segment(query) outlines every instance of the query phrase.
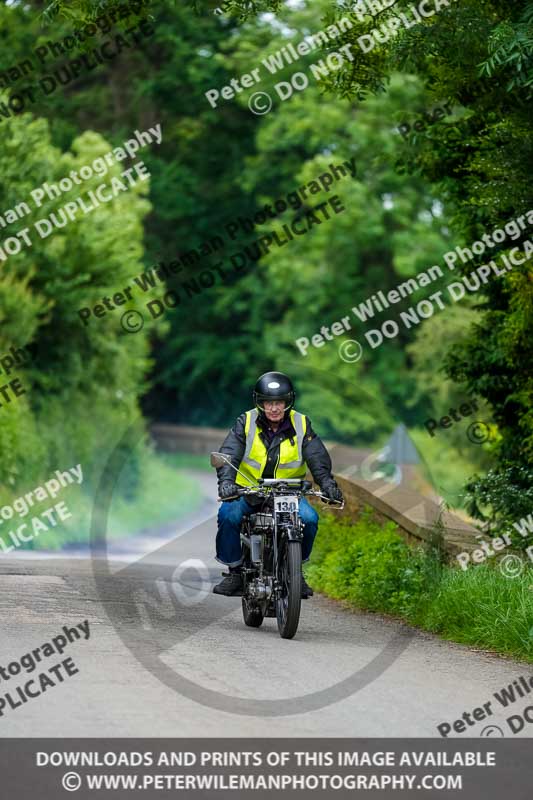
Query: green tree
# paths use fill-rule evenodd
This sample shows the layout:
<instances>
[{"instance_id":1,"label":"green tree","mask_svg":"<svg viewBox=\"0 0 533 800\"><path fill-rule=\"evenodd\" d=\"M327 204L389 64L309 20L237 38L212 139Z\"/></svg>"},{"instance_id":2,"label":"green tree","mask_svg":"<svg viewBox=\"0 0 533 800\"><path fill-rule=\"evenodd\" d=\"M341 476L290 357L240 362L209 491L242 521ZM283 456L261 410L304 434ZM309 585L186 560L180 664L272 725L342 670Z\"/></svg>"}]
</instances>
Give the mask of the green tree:
<instances>
[{"instance_id":1,"label":"green tree","mask_svg":"<svg viewBox=\"0 0 533 800\"><path fill-rule=\"evenodd\" d=\"M371 93L380 96L399 70L416 75L426 90L410 108L416 114L447 100L454 105L454 118L441 120L423 131L414 131L405 146L404 160L409 170L429 181L450 215L454 244L467 244L527 211L531 202L529 171L532 147L531 108L532 33L533 5L530 0L506 1L464 0L441 9L438 14L409 29L404 29L364 54L357 41L360 36L371 31L377 22L369 17L364 23L353 17L354 26L343 38L343 44L351 44L355 60L329 80L330 88L342 96L366 100ZM529 264L500 279L493 279L484 288L485 304L482 319L473 326L460 344L453 349L448 362L449 375L489 403L501 433L493 449L499 465L486 484L483 479L472 485L473 496L492 506L494 512L517 513L516 496L525 493L533 478L531 382L533 308ZM379 15L378 25L384 23L401 10L406 11L410 3L400 0L393 7ZM329 19L349 13L350 5L329 4ZM499 495L492 494L496 479ZM463 268L466 273L474 267L471 263ZM475 501L473 511L483 513ZM450 143L450 131L456 140Z\"/></svg>"},{"instance_id":2,"label":"green tree","mask_svg":"<svg viewBox=\"0 0 533 800\"><path fill-rule=\"evenodd\" d=\"M422 400L416 409L409 401L414 381L406 371L405 345L414 335L403 329L398 341L391 341L373 354L367 346L364 361L357 365L344 363L337 352L342 338L317 351L311 347L303 360L294 340L311 334L347 314L354 330L344 338L362 339L365 327L350 310L379 290L384 292L440 260L449 246L440 205L421 177L400 175L395 169L401 147L393 124L401 119L402 110L423 91L418 81L397 76L386 95L362 104L341 100L313 81L304 92L280 103L273 84L288 79L296 67L289 66L272 76L262 70L260 88L274 98L274 110L256 121L255 153L247 158L241 181L252 199L248 217L265 204L284 198L329 170L331 165L353 160L357 170L355 180L347 175L328 192L307 196L303 209L291 208L238 240L234 249L242 252L261 236L281 229L295 217L337 193L346 211L282 248L275 246L256 264L249 255L240 280L216 300L209 312L223 328L222 336L208 335L209 319L187 348L192 363L203 364L205 349L214 363L217 350L225 368L215 376L223 397L227 386L250 386L258 372L276 365L280 369L302 370L301 403L318 409L312 415L329 436L350 435L360 441L376 441L403 419L411 424L420 419ZM279 49L289 39L296 42L321 26L325 3L286 11L274 20L252 20L236 29L221 45L228 74L240 75ZM317 403L311 368L305 376L305 365L336 374L348 389L337 399L338 387L321 386L323 403ZM243 93L236 100L246 109L250 93ZM323 54L315 52L305 59L308 66ZM412 301L408 299L393 310L406 309ZM196 378L192 370L186 386ZM376 326L387 318L381 314Z\"/></svg>"},{"instance_id":3,"label":"green tree","mask_svg":"<svg viewBox=\"0 0 533 800\"><path fill-rule=\"evenodd\" d=\"M27 226L31 244L5 260L0 279L0 352L30 345L32 356L19 374L26 393L15 403L0 409L0 483L10 486L30 485L49 471L77 462L99 466L116 434L139 417L138 398L145 386L144 377L149 365L147 339L142 332L133 337L123 333L116 314L109 313L101 319L94 318L84 327L77 311L121 290L133 263L141 270L142 242L142 218L149 212L146 183L139 183L101 207L41 239L33 225L63 207L69 196L46 200L38 210L29 195L45 181L51 184L108 152L111 146L98 134L87 132L75 140L70 151L62 152L51 145L47 121L26 115L4 121L0 165L3 178L0 196L1 209L14 208L16 203L28 199L31 213L4 230L3 240ZM84 190L94 189L103 180L96 175L84 184ZM123 168L115 163L108 174L118 176ZM122 307L135 309L133 301Z\"/></svg>"},{"instance_id":4,"label":"green tree","mask_svg":"<svg viewBox=\"0 0 533 800\"><path fill-rule=\"evenodd\" d=\"M156 35L137 52L123 55L103 83L96 75L67 90L70 112L54 96L48 106L54 141L66 148L90 116L95 128L105 130L112 119L116 133L127 134L143 120L163 121L164 143L159 151L147 154L155 208L147 223L148 264L192 250L221 230L226 241L224 251L196 262L171 285L180 293L180 308L168 313L169 337L155 341L157 390L146 399L147 411L193 422L222 422L235 413L258 370L300 359L293 340L313 333L380 289L387 290L431 264L441 262L443 252L471 242L529 209L528 168L531 157L531 1L463 0L364 53L357 39L411 5L409 0L400 0L374 20L359 21L351 12L351 4L327 2L289 4L232 0L216 15L217 2L205 1L154 9ZM460 336L448 360L448 376L489 404L500 431L492 447L511 499L530 483L532 462L531 285L528 264L485 286L474 326L464 329L471 312L455 308L449 324ZM342 380L363 385L380 399L374 421L351 393L345 409L336 407L334 392L322 408L323 424L332 430L359 431L370 440L385 433L390 417L417 423L432 397L419 337L443 333L438 319L418 330L403 331L356 366L339 363L335 342L307 357L314 367L336 373ZM230 255L270 232L268 224L228 242L225 224L239 216L252 216L261 205L287 194L335 161L356 157L358 177L338 190L347 212L281 251L274 251L203 292L187 291L182 283L219 263L226 269ZM261 118L248 112L246 93L211 110L203 94L211 87L221 87L285 44L348 14L355 25L328 49L350 44L354 60ZM447 101L454 112L421 131L414 128L404 142L395 127ZM110 5L77 0L50 5L57 26L67 16L99 13ZM4 9L14 20L33 20L31 8ZM293 66L261 83L274 96L274 83L290 76ZM326 54L327 48L301 60L302 69ZM365 329L354 320L353 336L360 339ZM28 34L15 36L23 54ZM289 210L272 224L283 224L292 216ZM437 373L445 355L439 341ZM405 350L417 333L415 350ZM174 89L180 71L180 92ZM157 65L158 77L148 74Z\"/></svg>"}]
</instances>

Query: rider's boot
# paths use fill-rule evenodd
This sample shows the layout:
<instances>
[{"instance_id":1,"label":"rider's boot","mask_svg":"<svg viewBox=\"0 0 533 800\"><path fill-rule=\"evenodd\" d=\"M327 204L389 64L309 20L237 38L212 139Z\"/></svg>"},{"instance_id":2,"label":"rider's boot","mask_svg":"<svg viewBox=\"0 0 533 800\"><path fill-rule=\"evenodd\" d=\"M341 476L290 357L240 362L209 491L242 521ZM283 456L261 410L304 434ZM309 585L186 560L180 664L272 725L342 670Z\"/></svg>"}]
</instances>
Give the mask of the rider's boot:
<instances>
[{"instance_id":1,"label":"rider's boot","mask_svg":"<svg viewBox=\"0 0 533 800\"><path fill-rule=\"evenodd\" d=\"M228 596L242 596L243 585L241 567L229 567L229 573L221 573L226 576L220 583L214 586L213 591L214 593Z\"/></svg>"},{"instance_id":2,"label":"rider's boot","mask_svg":"<svg viewBox=\"0 0 533 800\"><path fill-rule=\"evenodd\" d=\"M313 590L307 583L304 576L302 570L301 577L301 599L307 599L314 594Z\"/></svg>"}]
</instances>

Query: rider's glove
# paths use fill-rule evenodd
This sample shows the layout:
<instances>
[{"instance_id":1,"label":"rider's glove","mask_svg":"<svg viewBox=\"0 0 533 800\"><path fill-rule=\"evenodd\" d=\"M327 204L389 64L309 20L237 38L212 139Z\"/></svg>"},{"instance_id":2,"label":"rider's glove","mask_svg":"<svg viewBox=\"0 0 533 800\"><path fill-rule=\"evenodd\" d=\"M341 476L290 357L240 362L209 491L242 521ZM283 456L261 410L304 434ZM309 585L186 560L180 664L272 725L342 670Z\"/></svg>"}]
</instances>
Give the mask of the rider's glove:
<instances>
[{"instance_id":1,"label":"rider's glove","mask_svg":"<svg viewBox=\"0 0 533 800\"><path fill-rule=\"evenodd\" d=\"M230 498L233 499L238 499L233 496L238 495L238 486L231 481L227 480L221 482L219 488L219 495L221 499L225 500Z\"/></svg>"},{"instance_id":2,"label":"rider's glove","mask_svg":"<svg viewBox=\"0 0 533 800\"><path fill-rule=\"evenodd\" d=\"M322 493L331 500L339 501L339 502L343 501L343 496L341 491L335 481L332 479L322 484L321 489Z\"/></svg>"}]
</instances>

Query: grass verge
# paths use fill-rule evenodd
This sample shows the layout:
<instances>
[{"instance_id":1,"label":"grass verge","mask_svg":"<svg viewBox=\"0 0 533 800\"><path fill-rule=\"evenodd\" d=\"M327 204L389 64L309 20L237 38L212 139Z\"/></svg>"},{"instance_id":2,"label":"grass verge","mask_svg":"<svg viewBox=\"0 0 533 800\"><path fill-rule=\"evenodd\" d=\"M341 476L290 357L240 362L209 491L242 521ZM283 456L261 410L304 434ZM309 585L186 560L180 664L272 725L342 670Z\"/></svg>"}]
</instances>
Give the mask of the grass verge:
<instances>
[{"instance_id":1,"label":"grass verge","mask_svg":"<svg viewBox=\"0 0 533 800\"><path fill-rule=\"evenodd\" d=\"M474 565L466 571L442 563L436 549L412 548L405 543L393 522L383 525L377 523L368 508L354 525L324 514L306 574L313 588L336 599L342 599L357 608L388 613L402 618L414 625L442 636L446 639L508 655L533 663L533 569L526 565L521 575L513 579L505 577L495 564Z\"/></svg>"},{"instance_id":2,"label":"grass verge","mask_svg":"<svg viewBox=\"0 0 533 800\"><path fill-rule=\"evenodd\" d=\"M144 452L138 468L136 462L134 477L126 471L124 480L119 480L109 509L106 538L111 539L134 535L142 530L177 521L201 507L203 496L201 486L188 470L197 468L196 461L190 462L188 456L176 455L168 456L149 451ZM53 525L42 516L38 534L11 552L13 556L16 549L49 550L59 551L67 545L89 544L94 500L94 487L73 485L66 487L54 501L49 498L32 507L25 516L3 523L0 535L6 549L14 544L9 535L10 530L16 531L23 522L28 526L25 535L32 531L32 519L59 501L63 502L71 516L63 522ZM7 497L3 502L11 502Z\"/></svg>"}]
</instances>

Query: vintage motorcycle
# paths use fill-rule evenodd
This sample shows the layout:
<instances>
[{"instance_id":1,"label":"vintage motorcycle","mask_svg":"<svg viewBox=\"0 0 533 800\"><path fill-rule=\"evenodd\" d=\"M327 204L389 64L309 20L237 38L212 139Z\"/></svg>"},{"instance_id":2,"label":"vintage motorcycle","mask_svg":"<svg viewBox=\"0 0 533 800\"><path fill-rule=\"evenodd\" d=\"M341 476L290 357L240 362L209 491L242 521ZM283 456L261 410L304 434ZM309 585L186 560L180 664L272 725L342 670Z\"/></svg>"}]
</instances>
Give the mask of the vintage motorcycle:
<instances>
[{"instance_id":1,"label":"vintage motorcycle","mask_svg":"<svg viewBox=\"0 0 533 800\"><path fill-rule=\"evenodd\" d=\"M301 578L303 523L298 514L300 497L317 496L339 510L344 507L344 501L332 501L320 492L313 490L311 481L296 479L267 479L259 479L254 487L239 487L237 496L255 496L263 499L256 512L244 517L240 533L243 555L242 573L243 579L242 609L245 625L252 627L260 627L265 617L276 617L280 637L289 639L295 636L299 623L301 604ZM242 474L224 453L211 453L211 465L216 468L229 464L237 473Z\"/></svg>"}]
</instances>

